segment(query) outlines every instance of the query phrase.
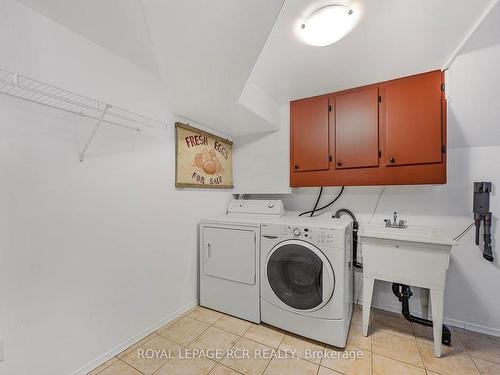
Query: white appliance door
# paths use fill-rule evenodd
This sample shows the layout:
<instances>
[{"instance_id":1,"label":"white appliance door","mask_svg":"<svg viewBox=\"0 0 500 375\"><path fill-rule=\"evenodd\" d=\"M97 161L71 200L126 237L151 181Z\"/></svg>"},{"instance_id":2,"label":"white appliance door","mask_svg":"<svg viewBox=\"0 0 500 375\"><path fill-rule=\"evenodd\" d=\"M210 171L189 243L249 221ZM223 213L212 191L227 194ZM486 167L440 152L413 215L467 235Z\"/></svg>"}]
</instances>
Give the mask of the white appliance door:
<instances>
[{"instance_id":1,"label":"white appliance door","mask_svg":"<svg viewBox=\"0 0 500 375\"><path fill-rule=\"evenodd\" d=\"M270 252L267 258L265 270L268 283L275 295L287 309L304 312L317 310L323 307L332 297L335 287L335 279L332 266L324 254L315 246L305 241L299 240L286 240L276 245Z\"/></svg>"},{"instance_id":2,"label":"white appliance door","mask_svg":"<svg viewBox=\"0 0 500 375\"><path fill-rule=\"evenodd\" d=\"M203 271L205 275L250 285L256 284L256 260L257 254L256 235L253 230L209 227L204 227L203 262Z\"/></svg>"}]
</instances>

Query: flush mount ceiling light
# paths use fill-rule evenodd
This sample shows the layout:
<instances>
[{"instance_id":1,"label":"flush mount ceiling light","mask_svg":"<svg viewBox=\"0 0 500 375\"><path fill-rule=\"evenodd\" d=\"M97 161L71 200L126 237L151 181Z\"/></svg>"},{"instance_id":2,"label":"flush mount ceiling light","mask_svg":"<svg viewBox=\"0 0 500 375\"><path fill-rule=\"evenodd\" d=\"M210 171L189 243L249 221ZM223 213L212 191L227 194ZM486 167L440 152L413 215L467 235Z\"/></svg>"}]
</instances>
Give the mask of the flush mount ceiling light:
<instances>
[{"instance_id":1,"label":"flush mount ceiling light","mask_svg":"<svg viewBox=\"0 0 500 375\"><path fill-rule=\"evenodd\" d=\"M299 24L299 28L298 33L301 39L306 43L315 46L326 46L335 43L351 31L355 25L357 20L357 15L351 8L341 5L330 5L321 8L312 13L306 20Z\"/></svg>"}]
</instances>

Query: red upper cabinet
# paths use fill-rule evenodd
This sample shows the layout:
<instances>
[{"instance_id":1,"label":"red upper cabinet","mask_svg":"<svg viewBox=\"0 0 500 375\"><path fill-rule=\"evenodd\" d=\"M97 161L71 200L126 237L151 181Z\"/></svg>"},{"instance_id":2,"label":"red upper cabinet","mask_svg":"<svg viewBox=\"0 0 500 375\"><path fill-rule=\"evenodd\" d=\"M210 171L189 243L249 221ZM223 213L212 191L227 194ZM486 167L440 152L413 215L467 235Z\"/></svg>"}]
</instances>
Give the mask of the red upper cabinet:
<instances>
[{"instance_id":1,"label":"red upper cabinet","mask_svg":"<svg viewBox=\"0 0 500 375\"><path fill-rule=\"evenodd\" d=\"M291 103L291 156L292 170L297 172L304 171L329 170L329 127L328 118L329 108L328 97L318 97L292 102Z\"/></svg>"},{"instance_id":2,"label":"red upper cabinet","mask_svg":"<svg viewBox=\"0 0 500 375\"><path fill-rule=\"evenodd\" d=\"M389 166L441 163L443 159L443 152L442 101L442 72L436 71L387 83L381 87L381 127L385 135L385 152L384 163Z\"/></svg>"},{"instance_id":3,"label":"red upper cabinet","mask_svg":"<svg viewBox=\"0 0 500 375\"><path fill-rule=\"evenodd\" d=\"M427 73L407 77L291 102L291 150L290 183L291 187L324 186L402 185L411 184L446 184L446 102L443 90L444 76L439 70Z\"/></svg>"},{"instance_id":4,"label":"red upper cabinet","mask_svg":"<svg viewBox=\"0 0 500 375\"><path fill-rule=\"evenodd\" d=\"M333 97L334 103L334 110L332 116L334 118L335 138L335 169L370 167L376 167L379 163L378 104L378 87L372 87L370 88L358 90L336 95Z\"/></svg>"}]
</instances>

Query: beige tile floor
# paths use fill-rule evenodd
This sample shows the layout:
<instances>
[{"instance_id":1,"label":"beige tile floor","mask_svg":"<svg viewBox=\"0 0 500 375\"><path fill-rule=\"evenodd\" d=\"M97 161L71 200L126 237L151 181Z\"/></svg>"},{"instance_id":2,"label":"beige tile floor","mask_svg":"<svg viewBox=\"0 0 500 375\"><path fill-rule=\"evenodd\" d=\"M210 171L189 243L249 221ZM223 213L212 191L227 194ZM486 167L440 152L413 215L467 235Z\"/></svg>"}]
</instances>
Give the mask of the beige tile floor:
<instances>
[{"instance_id":1,"label":"beige tile floor","mask_svg":"<svg viewBox=\"0 0 500 375\"><path fill-rule=\"evenodd\" d=\"M192 375L236 375L240 374L291 375L455 375L500 375L500 338L452 327L452 347L444 347L443 358L434 358L431 328L415 325L407 321L400 315L373 309L370 336L364 337L361 333L361 309L356 305L354 312L346 350L361 353L360 357L354 360L342 357L342 349L324 345L263 324L257 325L201 307L194 308L129 348L93 371L88 375L169 375L173 374ZM251 353L258 349L273 353L287 354L279 358L266 356L259 358L230 358L226 356L193 359L179 358L177 354L189 349L193 350L220 349L224 355L229 348L235 353L239 350L247 350ZM171 351L170 359L160 355L152 359L140 358L138 353L146 349ZM324 358L305 358L308 351L322 354Z\"/></svg>"}]
</instances>

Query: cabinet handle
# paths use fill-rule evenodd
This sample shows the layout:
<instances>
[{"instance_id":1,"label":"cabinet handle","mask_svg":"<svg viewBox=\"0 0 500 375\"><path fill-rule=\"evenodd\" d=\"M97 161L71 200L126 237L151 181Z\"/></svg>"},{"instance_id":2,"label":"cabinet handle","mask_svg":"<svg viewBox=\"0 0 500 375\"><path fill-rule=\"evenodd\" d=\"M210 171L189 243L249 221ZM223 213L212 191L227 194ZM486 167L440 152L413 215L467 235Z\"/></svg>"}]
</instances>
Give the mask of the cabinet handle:
<instances>
[{"instance_id":1,"label":"cabinet handle","mask_svg":"<svg viewBox=\"0 0 500 375\"><path fill-rule=\"evenodd\" d=\"M297 170L299 168L298 165L294 165L294 169Z\"/></svg>"},{"instance_id":2,"label":"cabinet handle","mask_svg":"<svg viewBox=\"0 0 500 375\"><path fill-rule=\"evenodd\" d=\"M392 156L391 158L390 156L389 161L391 164L395 163L395 160Z\"/></svg>"},{"instance_id":3,"label":"cabinet handle","mask_svg":"<svg viewBox=\"0 0 500 375\"><path fill-rule=\"evenodd\" d=\"M342 162L340 161L338 161L337 164L338 166L342 166Z\"/></svg>"}]
</instances>

